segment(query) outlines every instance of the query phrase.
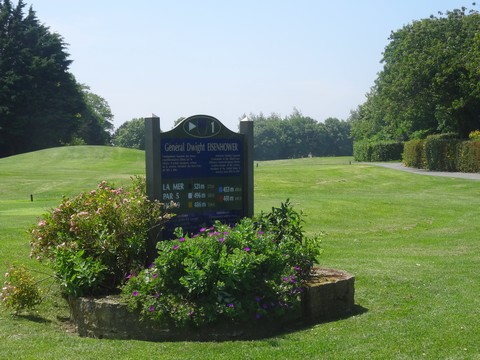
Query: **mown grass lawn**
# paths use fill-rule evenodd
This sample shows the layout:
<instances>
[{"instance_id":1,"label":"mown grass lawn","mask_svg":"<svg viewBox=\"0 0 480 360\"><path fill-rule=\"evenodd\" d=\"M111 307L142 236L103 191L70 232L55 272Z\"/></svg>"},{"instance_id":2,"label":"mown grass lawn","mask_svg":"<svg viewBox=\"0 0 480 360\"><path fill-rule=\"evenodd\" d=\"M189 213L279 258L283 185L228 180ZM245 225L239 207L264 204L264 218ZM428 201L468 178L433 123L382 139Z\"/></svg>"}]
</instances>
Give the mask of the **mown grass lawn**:
<instances>
[{"instance_id":1,"label":"mown grass lawn","mask_svg":"<svg viewBox=\"0 0 480 360\"><path fill-rule=\"evenodd\" d=\"M155 342L104 340L81 338L70 331L67 325L68 310L64 301L57 296L49 296L34 315L14 316L0 308L0 359L89 359L112 358L127 359L150 358L193 359L480 359L480 181L429 177L369 165L351 164L352 158L314 158L307 159L261 162L255 168L255 211L268 210L289 198L296 208L305 213L305 229L309 234L323 233L321 265L345 270L356 275L356 302L359 313L347 318L319 324L262 340L218 342ZM0 160L0 283L4 282L3 275L10 265L23 263L37 271L48 272L48 268L29 258L28 229L42 213L60 203L62 195L74 195L81 191L94 188L99 181L106 179L120 184L127 181L131 174L144 174L144 155L141 151L101 147L73 147L46 150Z\"/></svg>"}]
</instances>

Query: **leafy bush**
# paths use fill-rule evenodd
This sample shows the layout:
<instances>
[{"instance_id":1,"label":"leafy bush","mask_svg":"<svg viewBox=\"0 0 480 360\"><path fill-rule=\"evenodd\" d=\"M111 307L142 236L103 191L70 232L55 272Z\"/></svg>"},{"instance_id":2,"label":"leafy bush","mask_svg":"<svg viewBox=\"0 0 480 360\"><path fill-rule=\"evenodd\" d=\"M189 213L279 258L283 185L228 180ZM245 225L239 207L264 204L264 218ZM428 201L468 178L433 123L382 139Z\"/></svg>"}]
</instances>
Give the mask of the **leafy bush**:
<instances>
[{"instance_id":1,"label":"leafy bush","mask_svg":"<svg viewBox=\"0 0 480 360\"><path fill-rule=\"evenodd\" d=\"M404 151L402 155L402 160L405 166L410 167L422 169L425 167L424 146L424 140L415 139L409 141L404 144Z\"/></svg>"},{"instance_id":2,"label":"leafy bush","mask_svg":"<svg viewBox=\"0 0 480 360\"><path fill-rule=\"evenodd\" d=\"M457 146L460 144L460 140L456 139L456 134L447 134L430 135L426 138L424 146L425 165L428 170L443 171L456 171Z\"/></svg>"},{"instance_id":3,"label":"leafy bush","mask_svg":"<svg viewBox=\"0 0 480 360\"><path fill-rule=\"evenodd\" d=\"M101 182L96 189L71 198L65 197L59 206L43 215L42 219L31 230L31 255L40 260L46 259L51 261L56 276L60 281L65 294L77 296L111 293L124 282L126 275L144 267L146 256L146 244L149 230L156 226L160 227L170 218L161 203L149 201L145 193L145 179L135 178L129 188L117 188L105 181Z\"/></svg>"},{"instance_id":4,"label":"leafy bush","mask_svg":"<svg viewBox=\"0 0 480 360\"><path fill-rule=\"evenodd\" d=\"M370 142L368 141L360 141L354 143L354 159L357 161L365 161L369 162L376 161L386 161L399 160L402 158L403 144L402 142L390 141Z\"/></svg>"},{"instance_id":5,"label":"leafy bush","mask_svg":"<svg viewBox=\"0 0 480 360\"><path fill-rule=\"evenodd\" d=\"M281 208L273 209L270 214L263 214L256 219L244 219L233 228L218 222L212 227L200 229L199 233L192 236L184 235L181 229L177 229L176 240L160 242L157 246L159 255L151 266L137 275L131 275L122 292L130 309L140 311L141 317L179 326L188 325L204 325L221 321L241 322L247 320L255 321L264 318L277 318L298 307L300 303L302 288L319 253L318 238L305 238L301 230L301 215L293 211L288 201Z\"/></svg>"},{"instance_id":6,"label":"leafy bush","mask_svg":"<svg viewBox=\"0 0 480 360\"><path fill-rule=\"evenodd\" d=\"M469 133L469 139L475 141L480 140L480 130L476 130Z\"/></svg>"},{"instance_id":7,"label":"leafy bush","mask_svg":"<svg viewBox=\"0 0 480 360\"><path fill-rule=\"evenodd\" d=\"M458 171L465 172L472 172L470 173L480 172L480 140L475 141L465 141L461 142L458 146L456 162L456 167Z\"/></svg>"},{"instance_id":8,"label":"leafy bush","mask_svg":"<svg viewBox=\"0 0 480 360\"><path fill-rule=\"evenodd\" d=\"M11 308L16 312L26 309L32 309L41 302L41 297L36 281L26 269L22 266L18 267L12 267L5 275L6 280L5 280L4 285L0 294L0 299L7 308Z\"/></svg>"}]
</instances>

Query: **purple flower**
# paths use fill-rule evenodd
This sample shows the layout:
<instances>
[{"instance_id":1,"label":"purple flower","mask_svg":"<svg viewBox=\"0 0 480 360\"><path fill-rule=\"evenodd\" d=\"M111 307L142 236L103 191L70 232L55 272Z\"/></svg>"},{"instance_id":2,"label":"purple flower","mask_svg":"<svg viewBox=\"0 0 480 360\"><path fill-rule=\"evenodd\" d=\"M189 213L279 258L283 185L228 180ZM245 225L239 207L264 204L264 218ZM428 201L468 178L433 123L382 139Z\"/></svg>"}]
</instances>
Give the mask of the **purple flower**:
<instances>
[{"instance_id":1,"label":"purple flower","mask_svg":"<svg viewBox=\"0 0 480 360\"><path fill-rule=\"evenodd\" d=\"M249 247L245 247L244 249L247 253L248 252L251 250Z\"/></svg>"},{"instance_id":2,"label":"purple flower","mask_svg":"<svg viewBox=\"0 0 480 360\"><path fill-rule=\"evenodd\" d=\"M173 250L177 250L179 247L179 245L174 245L173 248Z\"/></svg>"},{"instance_id":3,"label":"purple flower","mask_svg":"<svg viewBox=\"0 0 480 360\"><path fill-rule=\"evenodd\" d=\"M179 239L180 242L184 242L185 240L185 238L183 237Z\"/></svg>"},{"instance_id":4,"label":"purple flower","mask_svg":"<svg viewBox=\"0 0 480 360\"><path fill-rule=\"evenodd\" d=\"M200 232L205 232L206 230L205 226L204 228L203 226L200 230Z\"/></svg>"},{"instance_id":5,"label":"purple flower","mask_svg":"<svg viewBox=\"0 0 480 360\"><path fill-rule=\"evenodd\" d=\"M290 278L289 280L289 277L283 277L282 280L286 282L289 282Z\"/></svg>"},{"instance_id":6,"label":"purple flower","mask_svg":"<svg viewBox=\"0 0 480 360\"><path fill-rule=\"evenodd\" d=\"M190 311L188 315L191 316L195 315L194 314L194 311Z\"/></svg>"},{"instance_id":7,"label":"purple flower","mask_svg":"<svg viewBox=\"0 0 480 360\"><path fill-rule=\"evenodd\" d=\"M296 271L300 271L302 269L298 266L295 266L292 268Z\"/></svg>"},{"instance_id":8,"label":"purple flower","mask_svg":"<svg viewBox=\"0 0 480 360\"><path fill-rule=\"evenodd\" d=\"M160 295L161 294L157 293L153 296L158 299L160 296Z\"/></svg>"},{"instance_id":9,"label":"purple flower","mask_svg":"<svg viewBox=\"0 0 480 360\"><path fill-rule=\"evenodd\" d=\"M265 233L262 231L258 231L258 235L262 235Z\"/></svg>"},{"instance_id":10,"label":"purple flower","mask_svg":"<svg viewBox=\"0 0 480 360\"><path fill-rule=\"evenodd\" d=\"M155 274L154 272L153 277L155 280L158 276L158 274L156 273Z\"/></svg>"},{"instance_id":11,"label":"purple flower","mask_svg":"<svg viewBox=\"0 0 480 360\"><path fill-rule=\"evenodd\" d=\"M257 313L256 313L255 317L257 320L261 318L263 316L261 314Z\"/></svg>"},{"instance_id":12,"label":"purple flower","mask_svg":"<svg viewBox=\"0 0 480 360\"><path fill-rule=\"evenodd\" d=\"M138 291L134 291L132 294L132 296L136 297L137 295L138 297L139 293Z\"/></svg>"},{"instance_id":13,"label":"purple flower","mask_svg":"<svg viewBox=\"0 0 480 360\"><path fill-rule=\"evenodd\" d=\"M227 303L227 307L232 308L234 308L235 307L233 303L229 303L228 305Z\"/></svg>"},{"instance_id":14,"label":"purple flower","mask_svg":"<svg viewBox=\"0 0 480 360\"><path fill-rule=\"evenodd\" d=\"M132 274L130 274L125 278L128 280L132 278Z\"/></svg>"},{"instance_id":15,"label":"purple flower","mask_svg":"<svg viewBox=\"0 0 480 360\"><path fill-rule=\"evenodd\" d=\"M148 268L150 269L154 267L154 266L153 262L152 264L150 264Z\"/></svg>"},{"instance_id":16,"label":"purple flower","mask_svg":"<svg viewBox=\"0 0 480 360\"><path fill-rule=\"evenodd\" d=\"M262 308L266 310L267 308L268 310L269 305L265 303L262 305Z\"/></svg>"},{"instance_id":17,"label":"purple flower","mask_svg":"<svg viewBox=\"0 0 480 360\"><path fill-rule=\"evenodd\" d=\"M225 231L223 234L223 235L228 236L229 232L228 234L228 231Z\"/></svg>"},{"instance_id":18,"label":"purple flower","mask_svg":"<svg viewBox=\"0 0 480 360\"><path fill-rule=\"evenodd\" d=\"M259 296L255 296L255 300L256 302L260 302L262 298Z\"/></svg>"},{"instance_id":19,"label":"purple flower","mask_svg":"<svg viewBox=\"0 0 480 360\"><path fill-rule=\"evenodd\" d=\"M222 243L226 240L224 238L220 238L217 240L221 243Z\"/></svg>"},{"instance_id":20,"label":"purple flower","mask_svg":"<svg viewBox=\"0 0 480 360\"><path fill-rule=\"evenodd\" d=\"M152 312L156 309L155 308L154 306L150 306L149 309L150 312Z\"/></svg>"}]
</instances>

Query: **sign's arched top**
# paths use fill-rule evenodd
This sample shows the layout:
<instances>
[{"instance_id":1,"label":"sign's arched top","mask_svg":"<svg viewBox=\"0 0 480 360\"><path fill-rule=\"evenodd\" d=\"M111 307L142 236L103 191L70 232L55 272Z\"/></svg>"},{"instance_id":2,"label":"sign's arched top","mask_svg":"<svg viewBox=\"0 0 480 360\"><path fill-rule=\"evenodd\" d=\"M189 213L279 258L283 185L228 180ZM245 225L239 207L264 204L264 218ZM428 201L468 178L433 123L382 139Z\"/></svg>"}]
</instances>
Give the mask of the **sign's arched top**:
<instances>
[{"instance_id":1,"label":"sign's arched top","mask_svg":"<svg viewBox=\"0 0 480 360\"><path fill-rule=\"evenodd\" d=\"M193 137L200 138L208 138L213 137L220 133L223 125L220 122L220 121L213 117L204 115L196 115L188 118L183 121L183 129L185 133Z\"/></svg>"}]
</instances>

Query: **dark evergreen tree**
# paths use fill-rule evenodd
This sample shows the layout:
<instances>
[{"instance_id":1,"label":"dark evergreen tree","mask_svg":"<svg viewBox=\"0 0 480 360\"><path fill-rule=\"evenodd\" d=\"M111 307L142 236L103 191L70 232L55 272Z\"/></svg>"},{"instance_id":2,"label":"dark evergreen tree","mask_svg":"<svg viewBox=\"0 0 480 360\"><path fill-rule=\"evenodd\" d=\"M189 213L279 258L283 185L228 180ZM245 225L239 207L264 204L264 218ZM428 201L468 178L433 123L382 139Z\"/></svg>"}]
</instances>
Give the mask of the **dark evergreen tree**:
<instances>
[{"instance_id":1,"label":"dark evergreen tree","mask_svg":"<svg viewBox=\"0 0 480 360\"><path fill-rule=\"evenodd\" d=\"M48 28L39 22L32 7L24 14L25 3L21 0L14 6L10 0L0 0L0 157L66 144L79 137L86 143L107 143L109 139L103 135L111 127L110 118L100 119L94 108L88 105L81 88L68 70L71 63L64 41L59 34L50 32ZM103 136L102 140L88 138L87 133Z\"/></svg>"}]
</instances>

